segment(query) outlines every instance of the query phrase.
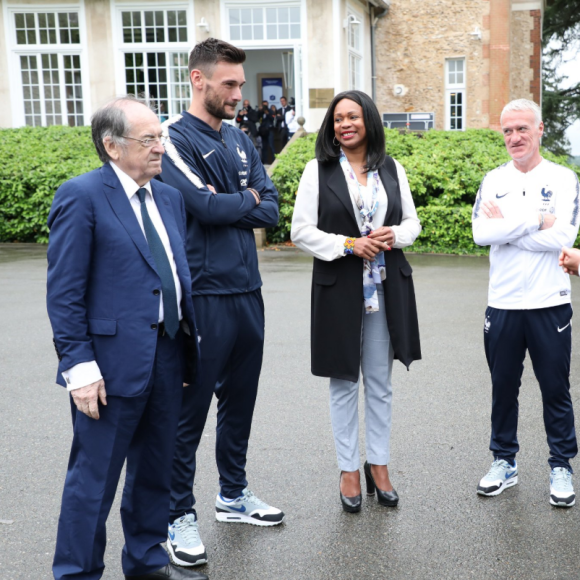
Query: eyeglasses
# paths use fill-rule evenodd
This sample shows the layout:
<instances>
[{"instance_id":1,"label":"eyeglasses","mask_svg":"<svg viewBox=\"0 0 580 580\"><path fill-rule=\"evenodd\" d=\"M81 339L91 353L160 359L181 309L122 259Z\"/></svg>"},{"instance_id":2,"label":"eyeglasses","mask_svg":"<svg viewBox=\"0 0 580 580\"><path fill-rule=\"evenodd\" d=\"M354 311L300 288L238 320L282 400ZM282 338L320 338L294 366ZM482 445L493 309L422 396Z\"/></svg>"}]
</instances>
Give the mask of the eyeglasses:
<instances>
[{"instance_id":1,"label":"eyeglasses","mask_svg":"<svg viewBox=\"0 0 580 580\"><path fill-rule=\"evenodd\" d=\"M127 136L123 136L123 138L133 140L139 142L142 146L146 148L150 148L160 143L164 147L168 139L165 135L158 138L152 138L140 139L134 138Z\"/></svg>"}]
</instances>

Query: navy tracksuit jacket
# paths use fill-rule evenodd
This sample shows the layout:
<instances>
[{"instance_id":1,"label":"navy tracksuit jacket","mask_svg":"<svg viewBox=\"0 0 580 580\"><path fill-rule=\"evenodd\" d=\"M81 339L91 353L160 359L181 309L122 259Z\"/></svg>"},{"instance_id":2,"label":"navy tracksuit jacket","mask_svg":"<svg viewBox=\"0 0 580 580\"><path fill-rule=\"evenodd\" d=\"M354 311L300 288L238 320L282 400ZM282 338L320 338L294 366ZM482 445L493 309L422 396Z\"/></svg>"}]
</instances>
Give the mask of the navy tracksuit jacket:
<instances>
[{"instance_id":1,"label":"navy tracksuit jacket","mask_svg":"<svg viewBox=\"0 0 580 580\"><path fill-rule=\"evenodd\" d=\"M172 476L171 521L192 509L195 502L192 491L196 466L195 456L214 392L218 399L218 418L216 444L216 460L220 476L221 493L224 497L237 498L247 485L245 470L247 450L262 360L264 333L264 314L256 248L253 229L278 225L278 195L251 141L241 130L223 122L219 132L186 111L162 124L164 133L168 137L160 180L179 189L183 195L187 214L187 256L192 278L192 291L200 340L202 378L198 389L184 389ZM261 202L258 206L249 187L260 192ZM213 193L206 185L211 184L217 193Z\"/></svg>"}]
</instances>

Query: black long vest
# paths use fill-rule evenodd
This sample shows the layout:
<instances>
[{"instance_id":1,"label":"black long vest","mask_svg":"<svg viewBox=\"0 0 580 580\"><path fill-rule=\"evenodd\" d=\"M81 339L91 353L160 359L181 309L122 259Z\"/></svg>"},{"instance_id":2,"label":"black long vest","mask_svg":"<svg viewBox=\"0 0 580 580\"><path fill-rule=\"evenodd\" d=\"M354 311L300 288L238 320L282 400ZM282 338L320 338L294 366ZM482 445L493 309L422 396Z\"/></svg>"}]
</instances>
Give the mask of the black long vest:
<instances>
[{"instance_id":1,"label":"black long vest","mask_svg":"<svg viewBox=\"0 0 580 580\"><path fill-rule=\"evenodd\" d=\"M363 310L363 259L354 255L328 262L314 258L311 303L311 370L314 375L354 381L358 380L360 368L360 345ZM383 284L385 293L386 317L395 359L399 360L408 368L412 361L421 359L421 354L417 314L411 267L400 248L384 252L387 276ZM328 164L319 163L319 196L318 227L321 231L352 237L360 237L360 230L356 219L347 184L340 163L336 161ZM402 202L395 164L392 158L388 157L378 172L387 193L388 206L384 226L400 225L402 218Z\"/></svg>"}]
</instances>

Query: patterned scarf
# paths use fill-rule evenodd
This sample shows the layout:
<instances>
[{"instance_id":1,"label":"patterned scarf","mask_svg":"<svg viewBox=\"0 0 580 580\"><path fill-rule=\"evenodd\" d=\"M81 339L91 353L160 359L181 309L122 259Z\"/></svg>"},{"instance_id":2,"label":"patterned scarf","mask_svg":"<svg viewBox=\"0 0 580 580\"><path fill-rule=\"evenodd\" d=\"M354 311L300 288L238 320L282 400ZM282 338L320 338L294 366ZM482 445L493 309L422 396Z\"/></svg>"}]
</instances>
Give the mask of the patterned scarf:
<instances>
[{"instance_id":1,"label":"patterned scarf","mask_svg":"<svg viewBox=\"0 0 580 580\"><path fill-rule=\"evenodd\" d=\"M360 185L354 171L341 148L340 157L340 163L346 179L350 195L358 207L362 222L360 230L361 236L366 237L374 230L373 217L378 208L379 175L377 170L367 175L367 187L371 188L372 195L370 208L365 202L360 190ZM376 255L374 260L363 259L363 290L365 310L367 314L380 311L377 292L377 285L386 279L386 273L384 251Z\"/></svg>"}]
</instances>

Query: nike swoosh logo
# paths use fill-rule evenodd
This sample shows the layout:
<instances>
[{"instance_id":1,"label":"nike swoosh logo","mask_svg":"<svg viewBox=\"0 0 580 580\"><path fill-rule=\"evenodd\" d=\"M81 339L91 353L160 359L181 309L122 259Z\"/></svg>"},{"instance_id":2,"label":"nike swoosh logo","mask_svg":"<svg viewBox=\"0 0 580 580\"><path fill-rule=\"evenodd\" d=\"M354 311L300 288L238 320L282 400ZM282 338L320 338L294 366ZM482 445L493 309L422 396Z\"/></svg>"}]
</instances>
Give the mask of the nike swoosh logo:
<instances>
[{"instance_id":1,"label":"nike swoosh logo","mask_svg":"<svg viewBox=\"0 0 580 580\"><path fill-rule=\"evenodd\" d=\"M237 512L238 512L242 513L246 511L246 509L244 505L242 505L242 506L238 508L233 506L228 506L228 508Z\"/></svg>"},{"instance_id":2,"label":"nike swoosh logo","mask_svg":"<svg viewBox=\"0 0 580 580\"><path fill-rule=\"evenodd\" d=\"M175 533L171 532L169 532L169 536L172 542L175 538Z\"/></svg>"},{"instance_id":3,"label":"nike swoosh logo","mask_svg":"<svg viewBox=\"0 0 580 580\"><path fill-rule=\"evenodd\" d=\"M499 199L503 198L504 197L510 193L508 192L502 195L496 194L496 198Z\"/></svg>"},{"instance_id":4,"label":"nike swoosh logo","mask_svg":"<svg viewBox=\"0 0 580 580\"><path fill-rule=\"evenodd\" d=\"M565 327L561 328L557 327L559 328L557 328L558 332L562 332L564 330L569 326L570 326L570 323L568 323Z\"/></svg>"},{"instance_id":5,"label":"nike swoosh logo","mask_svg":"<svg viewBox=\"0 0 580 580\"><path fill-rule=\"evenodd\" d=\"M505 473L507 474L505 476L506 480L510 478L517 473L515 472L517 471L514 471L510 473Z\"/></svg>"},{"instance_id":6,"label":"nike swoosh logo","mask_svg":"<svg viewBox=\"0 0 580 580\"><path fill-rule=\"evenodd\" d=\"M214 151L215 153L215 149L213 150L212 150L206 154L203 155L204 160L205 159L210 156Z\"/></svg>"}]
</instances>

